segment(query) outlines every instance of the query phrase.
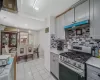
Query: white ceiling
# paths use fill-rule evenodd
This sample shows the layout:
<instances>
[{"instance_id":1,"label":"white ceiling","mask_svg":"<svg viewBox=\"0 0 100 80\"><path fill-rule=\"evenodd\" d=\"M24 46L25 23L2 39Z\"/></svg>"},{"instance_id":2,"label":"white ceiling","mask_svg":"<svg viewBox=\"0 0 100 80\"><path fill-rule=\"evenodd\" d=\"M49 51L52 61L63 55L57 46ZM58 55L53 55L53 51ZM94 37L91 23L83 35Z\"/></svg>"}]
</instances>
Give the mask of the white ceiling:
<instances>
[{"instance_id":1,"label":"white ceiling","mask_svg":"<svg viewBox=\"0 0 100 80\"><path fill-rule=\"evenodd\" d=\"M69 7L78 1L80 0L37 0L38 2L36 3L36 7L40 8L39 9L37 12L33 7L34 3L35 0L17 0L18 10L19 11L18 14L15 14L8 12L2 10L0 13L0 24L4 24L5 25L17 27L22 28L35 30L39 30L46 27L46 23L45 21L48 16L56 16L68 9Z\"/></svg>"},{"instance_id":2,"label":"white ceiling","mask_svg":"<svg viewBox=\"0 0 100 80\"><path fill-rule=\"evenodd\" d=\"M22 16L18 15L20 14L15 14L5 11L2 10L0 13L0 24L2 24L8 26L16 27L21 28L35 30L39 30L45 27L45 21L41 21L34 19L29 18Z\"/></svg>"},{"instance_id":3,"label":"white ceiling","mask_svg":"<svg viewBox=\"0 0 100 80\"><path fill-rule=\"evenodd\" d=\"M39 9L39 11L36 11L33 7L35 0L17 0L18 7L18 11L23 14L29 15L36 18L41 19L43 19L47 17L48 16L56 16L68 9L69 7L78 1L80 0L37 0L36 7L40 8Z\"/></svg>"}]
</instances>

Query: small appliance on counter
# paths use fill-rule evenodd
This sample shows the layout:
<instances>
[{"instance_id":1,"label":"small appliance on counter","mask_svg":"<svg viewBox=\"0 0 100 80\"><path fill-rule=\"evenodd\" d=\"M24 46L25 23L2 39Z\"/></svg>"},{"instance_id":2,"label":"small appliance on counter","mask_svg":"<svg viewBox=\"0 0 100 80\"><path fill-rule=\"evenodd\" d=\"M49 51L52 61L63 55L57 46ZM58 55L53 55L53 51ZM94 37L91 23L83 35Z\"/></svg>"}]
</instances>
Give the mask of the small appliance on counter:
<instances>
[{"instance_id":1,"label":"small appliance on counter","mask_svg":"<svg viewBox=\"0 0 100 80\"><path fill-rule=\"evenodd\" d=\"M64 48L64 44L63 40L57 40L57 50L62 51Z\"/></svg>"},{"instance_id":2,"label":"small appliance on counter","mask_svg":"<svg viewBox=\"0 0 100 80\"><path fill-rule=\"evenodd\" d=\"M73 45L71 50L67 52L61 53L59 57L59 79L62 80L85 80L85 75L86 77L85 72L85 67L86 61L88 61L92 56L91 51L91 47L82 46L76 45L78 46Z\"/></svg>"},{"instance_id":3,"label":"small appliance on counter","mask_svg":"<svg viewBox=\"0 0 100 80\"><path fill-rule=\"evenodd\" d=\"M8 63L10 55L0 55L0 68L2 66L6 66Z\"/></svg>"}]
</instances>

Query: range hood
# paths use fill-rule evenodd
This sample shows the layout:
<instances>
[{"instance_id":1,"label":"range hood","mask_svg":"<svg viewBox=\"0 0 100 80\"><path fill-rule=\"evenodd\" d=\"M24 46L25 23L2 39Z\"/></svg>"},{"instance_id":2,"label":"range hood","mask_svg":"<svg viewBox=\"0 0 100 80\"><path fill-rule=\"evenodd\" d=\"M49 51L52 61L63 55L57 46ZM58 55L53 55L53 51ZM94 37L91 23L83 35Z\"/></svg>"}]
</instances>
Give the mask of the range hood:
<instances>
[{"instance_id":1,"label":"range hood","mask_svg":"<svg viewBox=\"0 0 100 80\"><path fill-rule=\"evenodd\" d=\"M89 24L89 20L83 20L85 21L75 22L75 23L64 27L64 29L67 29L79 26L87 24Z\"/></svg>"}]
</instances>

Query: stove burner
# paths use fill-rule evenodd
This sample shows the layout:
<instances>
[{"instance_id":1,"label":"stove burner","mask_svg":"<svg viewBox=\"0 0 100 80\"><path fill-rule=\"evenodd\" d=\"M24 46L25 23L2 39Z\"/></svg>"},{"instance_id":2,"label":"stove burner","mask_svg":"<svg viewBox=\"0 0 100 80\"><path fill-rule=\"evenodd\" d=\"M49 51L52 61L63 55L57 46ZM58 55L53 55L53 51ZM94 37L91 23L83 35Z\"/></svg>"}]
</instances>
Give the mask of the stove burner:
<instances>
[{"instance_id":1,"label":"stove burner","mask_svg":"<svg viewBox=\"0 0 100 80\"><path fill-rule=\"evenodd\" d=\"M81 63L85 63L91 56L92 55L80 52L75 52L71 51L73 52L69 52L61 53L60 55L65 57L68 58L69 58L76 61Z\"/></svg>"}]
</instances>

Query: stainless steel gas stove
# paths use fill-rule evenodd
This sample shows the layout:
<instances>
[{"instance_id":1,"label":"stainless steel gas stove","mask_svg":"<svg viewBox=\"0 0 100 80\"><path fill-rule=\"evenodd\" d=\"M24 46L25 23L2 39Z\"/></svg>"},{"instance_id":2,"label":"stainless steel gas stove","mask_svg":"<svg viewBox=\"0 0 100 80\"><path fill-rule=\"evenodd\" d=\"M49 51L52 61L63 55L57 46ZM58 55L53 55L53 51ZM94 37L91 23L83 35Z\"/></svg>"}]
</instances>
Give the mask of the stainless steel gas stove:
<instances>
[{"instance_id":1,"label":"stainless steel gas stove","mask_svg":"<svg viewBox=\"0 0 100 80\"><path fill-rule=\"evenodd\" d=\"M87 60L91 57L92 57L91 52L91 47L79 46L74 46L71 48L73 49L67 52L63 53L60 54L59 59L60 64L73 71L82 77L85 77L85 72L84 74L85 68L85 64ZM67 77L67 74L66 75Z\"/></svg>"}]
</instances>

